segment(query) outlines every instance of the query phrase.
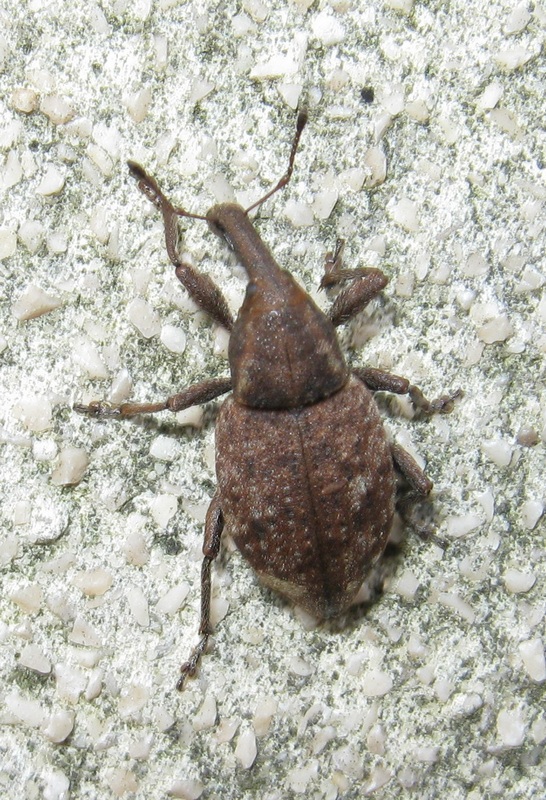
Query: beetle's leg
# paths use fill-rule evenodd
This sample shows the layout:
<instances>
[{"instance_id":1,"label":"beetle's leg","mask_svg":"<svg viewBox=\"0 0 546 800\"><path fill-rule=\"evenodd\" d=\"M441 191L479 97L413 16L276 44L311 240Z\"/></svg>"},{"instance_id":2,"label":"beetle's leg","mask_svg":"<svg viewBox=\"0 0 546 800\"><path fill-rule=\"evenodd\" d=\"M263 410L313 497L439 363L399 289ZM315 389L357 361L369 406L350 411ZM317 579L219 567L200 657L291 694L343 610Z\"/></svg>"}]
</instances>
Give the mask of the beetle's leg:
<instances>
[{"instance_id":1,"label":"beetle's leg","mask_svg":"<svg viewBox=\"0 0 546 800\"><path fill-rule=\"evenodd\" d=\"M140 414L154 413L166 410L176 412L210 401L232 389L232 378L223 378L209 379L193 385L174 395L170 396L166 400L154 403L132 403L112 404L106 401L94 401L87 405L75 404L73 408L76 412L97 418L114 418L125 419Z\"/></svg>"},{"instance_id":2,"label":"beetle's leg","mask_svg":"<svg viewBox=\"0 0 546 800\"><path fill-rule=\"evenodd\" d=\"M336 243L336 247L334 253L327 253L325 263L325 273L321 282L321 288L327 288L348 283L341 290L334 301L328 315L331 321L336 327L348 321L363 309L374 298L379 294L389 281L381 270L374 268L368 268L346 269L342 268L342 254L344 246L344 241L340 239Z\"/></svg>"},{"instance_id":3,"label":"beetle's leg","mask_svg":"<svg viewBox=\"0 0 546 800\"><path fill-rule=\"evenodd\" d=\"M205 650L212 632L210 620L211 590L211 566L219 551L224 522L220 502L219 494L217 491L212 500L206 515L203 551L204 556L201 573L201 612L199 629L200 639L197 645L192 652L189 659L181 667L181 676L176 685L177 690L183 690L187 678L195 675L200 660Z\"/></svg>"},{"instance_id":4,"label":"beetle's leg","mask_svg":"<svg viewBox=\"0 0 546 800\"><path fill-rule=\"evenodd\" d=\"M446 542L436 535L432 526L423 521L417 510L430 493L433 487L433 483L411 455L399 445L395 443L391 445L391 453L395 467L409 486L409 490L400 492L396 500L396 509L403 520L419 537L427 541L432 541L445 550Z\"/></svg>"},{"instance_id":5,"label":"beetle's leg","mask_svg":"<svg viewBox=\"0 0 546 800\"><path fill-rule=\"evenodd\" d=\"M356 377L360 380L372 391L385 391L397 394L408 394L415 408L425 413L448 413L452 411L455 400L462 396L463 392L459 389L451 394L442 395L432 400L428 400L417 386L413 385L405 378L374 368L358 368L352 371Z\"/></svg>"},{"instance_id":6,"label":"beetle's leg","mask_svg":"<svg viewBox=\"0 0 546 800\"><path fill-rule=\"evenodd\" d=\"M176 275L196 304L205 311L217 322L228 330L232 329L234 321L226 300L218 286L206 275L199 272L195 267L181 260L178 250L178 222L177 217L182 216L207 220L201 215L191 214L183 209L175 206L166 198L155 179L146 173L142 167L135 162L129 161L128 165L131 173L137 180L140 191L161 211L164 223L166 247L169 257L175 268Z\"/></svg>"},{"instance_id":7,"label":"beetle's leg","mask_svg":"<svg viewBox=\"0 0 546 800\"><path fill-rule=\"evenodd\" d=\"M403 448L394 442L391 446L391 452L394 464L405 479L413 491L422 496L428 495L431 491L433 487L433 483L428 477L412 456Z\"/></svg>"},{"instance_id":8,"label":"beetle's leg","mask_svg":"<svg viewBox=\"0 0 546 800\"><path fill-rule=\"evenodd\" d=\"M296 122L296 131L292 143L289 159L288 169L275 186L264 195L245 210L246 213L261 205L269 198L288 184L291 178L293 171L295 159L302 133L308 121L308 116L306 108L301 108L298 114Z\"/></svg>"}]
</instances>

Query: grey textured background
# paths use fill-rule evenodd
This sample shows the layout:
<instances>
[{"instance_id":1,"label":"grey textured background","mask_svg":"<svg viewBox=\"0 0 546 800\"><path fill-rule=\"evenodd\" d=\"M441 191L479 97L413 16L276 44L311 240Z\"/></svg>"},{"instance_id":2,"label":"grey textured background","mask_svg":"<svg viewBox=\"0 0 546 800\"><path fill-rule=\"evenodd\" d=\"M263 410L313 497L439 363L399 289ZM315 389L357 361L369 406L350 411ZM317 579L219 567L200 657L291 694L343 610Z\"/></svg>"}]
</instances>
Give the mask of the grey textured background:
<instances>
[{"instance_id":1,"label":"grey textured background","mask_svg":"<svg viewBox=\"0 0 546 800\"><path fill-rule=\"evenodd\" d=\"M544 7L510 2L391 2L271 3L133 2L8 2L0 10L1 202L1 405L0 786L7 796L58 798L136 797L276 798L394 797L532 797L544 791L546 730L540 655L544 647L546 558L540 509L544 501L544 213ZM451 416L410 422L407 403L381 403L392 435L423 458L435 485L438 533L451 541L446 551L410 536L388 566L387 589L368 609L355 611L340 629L315 627L262 589L236 553L225 559L214 575L219 613L229 607L198 677L181 696L173 690L178 668L196 637L202 516L215 485L211 461L215 409L207 408L199 430L165 418L151 423L97 424L70 411L72 401L108 396L121 369L132 375L132 398L152 401L207 375L226 374L225 339L187 303L166 260L159 221L128 177L125 159L140 159L177 201L201 213L215 200L210 189L230 184L239 195L271 186L284 170L295 114L287 103L301 87L311 111L292 184L262 209L259 229L281 263L315 294L325 253L340 234L347 239L346 265L377 264L391 277L385 296L343 334L352 363L381 366L412 378L431 396L461 386L466 396ZM240 272L204 223L184 224L184 249L223 287L235 308L245 287ZM155 336L145 341L128 320L128 306L141 295L165 323L187 333L186 351L178 357ZM60 449L83 447L91 461L79 484L61 488L50 481ZM387 162L387 180L372 189L351 190L349 169L364 168L371 147L381 147ZM31 282L62 302L58 309L20 322L11 313ZM296 228L286 217L297 202L309 210L325 187L338 191L338 203L327 218ZM107 570L113 585L101 596L87 597L77 585L89 569ZM168 615L155 603L180 583L189 590L180 612ZM128 562L126 542L138 532L149 560L141 566ZM34 398L52 412L42 432L27 427ZM49 98L66 101L72 120L53 123L46 113ZM62 189L50 197L40 191L49 168L62 175ZM414 231L398 223L406 199L420 222ZM27 88L35 108L23 114L12 93ZM98 639L87 647L73 633L82 620ZM65 743L51 742L58 720L72 720ZM521 427L537 431L539 442L530 448L517 441ZM48 676L23 666L29 655L46 659ZM175 497L178 512L163 525L157 521ZM535 654L533 675L522 659L529 641ZM170 446L177 457L162 461L154 448ZM150 100L146 114L137 122L138 98ZM375 102L365 104L360 90L374 88ZM254 765L244 761L256 741Z\"/></svg>"}]
</instances>

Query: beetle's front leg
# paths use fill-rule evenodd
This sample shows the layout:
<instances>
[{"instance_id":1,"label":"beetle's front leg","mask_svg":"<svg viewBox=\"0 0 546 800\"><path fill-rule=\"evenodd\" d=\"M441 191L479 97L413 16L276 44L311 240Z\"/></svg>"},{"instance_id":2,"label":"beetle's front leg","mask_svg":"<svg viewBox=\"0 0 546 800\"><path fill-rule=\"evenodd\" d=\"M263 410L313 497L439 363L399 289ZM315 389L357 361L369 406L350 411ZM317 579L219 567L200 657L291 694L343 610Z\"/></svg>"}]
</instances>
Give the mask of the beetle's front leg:
<instances>
[{"instance_id":1,"label":"beetle's front leg","mask_svg":"<svg viewBox=\"0 0 546 800\"><path fill-rule=\"evenodd\" d=\"M163 401L152 403L131 403L113 404L106 401L93 401L89 405L75 404L73 407L76 412L102 419L108 418L125 419L141 414L156 413L165 410L176 412L210 401L232 389L232 378L225 378L209 379L193 385Z\"/></svg>"},{"instance_id":2,"label":"beetle's front leg","mask_svg":"<svg viewBox=\"0 0 546 800\"><path fill-rule=\"evenodd\" d=\"M426 398L420 388L412 384L405 378L374 368L358 368L352 371L356 377L360 380L372 391L385 391L397 394L408 394L415 408L425 413L450 413L454 406L454 401L464 394L460 388L451 394L446 394L432 400Z\"/></svg>"},{"instance_id":3,"label":"beetle's front leg","mask_svg":"<svg viewBox=\"0 0 546 800\"><path fill-rule=\"evenodd\" d=\"M344 246L344 241L340 239L336 241L336 247L334 253L327 253L325 263L325 273L321 282L321 289L346 284L334 301L328 315L334 326L338 326L348 321L365 308L367 304L379 294L388 283L388 279L381 270L374 268L366 268L346 269L342 268L342 254Z\"/></svg>"},{"instance_id":4,"label":"beetle's front leg","mask_svg":"<svg viewBox=\"0 0 546 800\"><path fill-rule=\"evenodd\" d=\"M219 288L209 276L200 272L190 264L182 260L178 250L178 224L177 217L182 216L203 219L208 218L187 212L183 209L175 206L166 198L156 180L145 171L141 165L129 160L128 165L131 173L138 182L138 188L162 213L164 224L166 248L170 259L175 267L176 275L196 304L205 311L222 326L231 331L233 324L233 318L223 294Z\"/></svg>"},{"instance_id":5,"label":"beetle's front leg","mask_svg":"<svg viewBox=\"0 0 546 800\"><path fill-rule=\"evenodd\" d=\"M206 648L212 631L210 620L211 590L211 569L212 563L218 555L224 523L218 491L213 497L206 516L203 550L204 556L201 573L201 612L199 629L200 639L197 645L192 652L189 659L181 667L181 675L175 687L181 692L184 687L187 678L195 675L201 658Z\"/></svg>"}]
</instances>

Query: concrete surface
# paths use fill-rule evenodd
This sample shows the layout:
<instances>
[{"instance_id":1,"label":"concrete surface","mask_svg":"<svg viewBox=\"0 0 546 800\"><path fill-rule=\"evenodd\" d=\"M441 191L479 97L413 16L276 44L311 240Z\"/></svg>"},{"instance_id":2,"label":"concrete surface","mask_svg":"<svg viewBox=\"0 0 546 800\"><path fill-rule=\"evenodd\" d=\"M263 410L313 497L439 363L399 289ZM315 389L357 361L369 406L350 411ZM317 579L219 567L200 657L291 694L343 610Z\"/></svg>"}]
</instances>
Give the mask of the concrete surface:
<instances>
[{"instance_id":1,"label":"concrete surface","mask_svg":"<svg viewBox=\"0 0 546 800\"><path fill-rule=\"evenodd\" d=\"M525 798L542 794L545 779L544 640L546 557L544 542L545 338L544 260L544 6L500 0L287 2L21 2L7 1L0 12L0 166L1 404L0 786L5 796L27 798L316 798ZM262 589L230 544L215 573L214 613L221 621L198 678L181 694L173 690L180 664L196 640L202 519L214 487L213 454L215 405L175 418L99 423L73 413L71 404L99 398L155 400L208 375L227 374L226 337L191 306L167 261L158 214L138 192L124 165L128 157L144 163L175 200L198 214L233 191L245 203L267 190L284 171L300 95L311 109L292 184L260 210L259 230L277 256L316 297L325 252L344 236L346 266L379 265L391 278L385 294L342 335L352 364L368 364L406 375L431 396L461 387L466 395L450 416L415 419L407 402L380 400L392 436L421 458L435 484L434 521L446 549L409 535L384 566L385 592L337 626L317 626ZM235 310L245 289L241 271L203 222L181 224L183 250L222 287Z\"/></svg>"}]
</instances>

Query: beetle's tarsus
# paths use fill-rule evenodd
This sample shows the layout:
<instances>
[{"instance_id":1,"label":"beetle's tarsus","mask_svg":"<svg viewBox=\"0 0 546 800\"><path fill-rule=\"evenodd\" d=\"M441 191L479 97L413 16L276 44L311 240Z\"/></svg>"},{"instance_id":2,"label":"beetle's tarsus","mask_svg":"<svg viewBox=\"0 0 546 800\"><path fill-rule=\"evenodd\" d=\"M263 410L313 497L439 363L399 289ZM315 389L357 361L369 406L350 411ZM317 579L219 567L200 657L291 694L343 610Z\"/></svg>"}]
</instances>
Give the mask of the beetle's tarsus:
<instances>
[{"instance_id":1,"label":"beetle's tarsus","mask_svg":"<svg viewBox=\"0 0 546 800\"><path fill-rule=\"evenodd\" d=\"M414 385L409 385L407 392L415 408L426 414L430 414L439 413L444 414L451 413L455 405L455 401L464 395L463 391L459 389L450 394L445 394L431 400L427 399L420 388Z\"/></svg>"},{"instance_id":2,"label":"beetle's tarsus","mask_svg":"<svg viewBox=\"0 0 546 800\"><path fill-rule=\"evenodd\" d=\"M187 679L195 676L202 656L206 649L210 636L210 632L203 635L198 644L194 649L190 657L180 668L181 676L177 682L176 687L177 691L182 691L186 684Z\"/></svg>"}]
</instances>

